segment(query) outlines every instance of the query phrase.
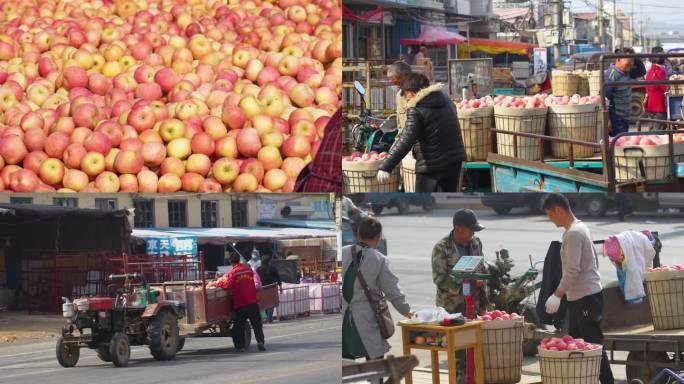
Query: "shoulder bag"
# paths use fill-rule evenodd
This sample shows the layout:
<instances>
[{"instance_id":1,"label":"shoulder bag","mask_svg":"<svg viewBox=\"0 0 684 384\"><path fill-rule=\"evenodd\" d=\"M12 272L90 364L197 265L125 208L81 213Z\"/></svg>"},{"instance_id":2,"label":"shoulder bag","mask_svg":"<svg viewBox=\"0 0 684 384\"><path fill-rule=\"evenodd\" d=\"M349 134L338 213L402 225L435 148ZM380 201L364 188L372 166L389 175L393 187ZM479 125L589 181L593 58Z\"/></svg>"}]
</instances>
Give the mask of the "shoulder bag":
<instances>
[{"instance_id":1,"label":"shoulder bag","mask_svg":"<svg viewBox=\"0 0 684 384\"><path fill-rule=\"evenodd\" d=\"M386 298L385 298L384 294L376 301L373 297L363 275L360 270L360 262L359 257L362 251L358 251L358 254L355 245L352 250L352 256L353 264L357 274L357 277L364 291L368 301L373 311L380 330L381 336L385 339L389 339L395 332L395 328L393 320L390 313Z\"/></svg>"}]
</instances>

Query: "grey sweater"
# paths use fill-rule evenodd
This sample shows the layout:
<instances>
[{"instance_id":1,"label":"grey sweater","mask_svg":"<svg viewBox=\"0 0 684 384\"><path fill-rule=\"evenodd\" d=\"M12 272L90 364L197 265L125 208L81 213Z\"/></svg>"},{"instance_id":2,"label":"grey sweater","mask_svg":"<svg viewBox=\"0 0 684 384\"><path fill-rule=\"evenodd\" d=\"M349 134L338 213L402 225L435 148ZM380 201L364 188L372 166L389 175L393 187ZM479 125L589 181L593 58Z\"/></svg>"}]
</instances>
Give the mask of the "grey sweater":
<instances>
[{"instance_id":1,"label":"grey sweater","mask_svg":"<svg viewBox=\"0 0 684 384\"><path fill-rule=\"evenodd\" d=\"M598 266L598 261L595 255L590 233L588 227L581 221L576 219L568 230L563 234L561 251L562 267L562 277L558 289L565 292L568 301L576 301L586 296L601 292L602 288Z\"/></svg>"}]
</instances>

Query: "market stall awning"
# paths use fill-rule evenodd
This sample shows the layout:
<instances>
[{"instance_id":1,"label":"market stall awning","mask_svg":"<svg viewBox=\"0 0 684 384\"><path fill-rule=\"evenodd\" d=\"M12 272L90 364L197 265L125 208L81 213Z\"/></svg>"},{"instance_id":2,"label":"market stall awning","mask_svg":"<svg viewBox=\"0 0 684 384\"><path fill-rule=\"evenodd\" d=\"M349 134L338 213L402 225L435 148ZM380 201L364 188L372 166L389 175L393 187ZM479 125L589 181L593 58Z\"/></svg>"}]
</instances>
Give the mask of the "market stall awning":
<instances>
[{"instance_id":1,"label":"market stall awning","mask_svg":"<svg viewBox=\"0 0 684 384\"><path fill-rule=\"evenodd\" d=\"M371 22L381 22L384 16L384 6L380 5L376 9L369 11L364 14L360 15L356 14L352 11L343 5L342 7L343 13L343 18L356 21Z\"/></svg>"},{"instance_id":2,"label":"market stall awning","mask_svg":"<svg viewBox=\"0 0 684 384\"><path fill-rule=\"evenodd\" d=\"M336 230L336 224L334 220L316 220L282 219L261 219L257 221L257 225L267 227L290 228L306 228L315 229Z\"/></svg>"},{"instance_id":3,"label":"market stall awning","mask_svg":"<svg viewBox=\"0 0 684 384\"><path fill-rule=\"evenodd\" d=\"M400 45L415 45L438 46L442 46L452 44L458 44L466 41L466 38L459 34L448 30L432 26L423 26L420 35L416 38L410 38L400 39Z\"/></svg>"},{"instance_id":4,"label":"market stall awning","mask_svg":"<svg viewBox=\"0 0 684 384\"><path fill-rule=\"evenodd\" d=\"M152 238L181 238L192 237L197 238L197 245L212 244L217 245L224 244L228 242L238 242L242 241L261 242L290 239L319 238L336 237L336 231L332 230L301 228L277 228L255 227L247 227L243 228L162 228L134 229L131 235L134 240L138 242L143 242L147 239Z\"/></svg>"},{"instance_id":5,"label":"market stall awning","mask_svg":"<svg viewBox=\"0 0 684 384\"><path fill-rule=\"evenodd\" d=\"M512 22L516 19L522 17L526 17L531 14L530 8L494 8L493 11L494 15L499 19L506 22Z\"/></svg>"},{"instance_id":6,"label":"market stall awning","mask_svg":"<svg viewBox=\"0 0 684 384\"><path fill-rule=\"evenodd\" d=\"M459 46L459 58L463 54L465 55L468 51L473 52L483 52L492 55L496 55L505 53L521 55L528 55L530 54L529 50L538 46L527 43L503 41L480 38L471 38L466 45Z\"/></svg>"}]
</instances>

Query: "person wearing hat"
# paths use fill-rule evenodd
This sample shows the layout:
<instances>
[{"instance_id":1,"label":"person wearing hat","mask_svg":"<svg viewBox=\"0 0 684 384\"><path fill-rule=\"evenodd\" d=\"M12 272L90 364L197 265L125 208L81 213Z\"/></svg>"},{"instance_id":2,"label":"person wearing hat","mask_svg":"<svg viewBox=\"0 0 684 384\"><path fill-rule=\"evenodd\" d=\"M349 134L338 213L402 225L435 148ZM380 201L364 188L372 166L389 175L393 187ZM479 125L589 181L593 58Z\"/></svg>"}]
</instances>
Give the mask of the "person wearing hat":
<instances>
[{"instance_id":1,"label":"person wearing hat","mask_svg":"<svg viewBox=\"0 0 684 384\"><path fill-rule=\"evenodd\" d=\"M483 256L482 243L475 233L485 229L478 221L474 212L469 209L458 209L453 216L453 228L448 235L439 241L434 247L432 253L432 269L433 281L436 286L436 305L443 308L450 313L466 313L465 302L462 290L462 280L456 278L451 274L451 270L462 256ZM466 356L465 351L457 351L456 356L458 363L458 383L465 383L466 375Z\"/></svg>"}]
</instances>

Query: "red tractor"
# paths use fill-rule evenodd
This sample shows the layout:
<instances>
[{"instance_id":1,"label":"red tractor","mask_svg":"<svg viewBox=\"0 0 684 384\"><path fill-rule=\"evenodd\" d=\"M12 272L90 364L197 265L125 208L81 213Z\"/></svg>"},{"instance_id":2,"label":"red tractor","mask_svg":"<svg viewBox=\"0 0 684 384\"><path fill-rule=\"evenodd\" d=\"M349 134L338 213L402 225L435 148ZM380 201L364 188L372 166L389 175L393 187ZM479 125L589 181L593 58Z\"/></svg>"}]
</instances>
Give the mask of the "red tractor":
<instances>
[{"instance_id":1,"label":"red tractor","mask_svg":"<svg viewBox=\"0 0 684 384\"><path fill-rule=\"evenodd\" d=\"M177 301L156 300L156 292L149 290L140 273L108 275L111 282L123 282L119 284L108 285L109 297L95 297L78 299L73 302L64 299L63 314L68 320L56 345L56 354L58 362L64 367L72 367L77 364L80 354L80 349L86 347L97 351L98 357L105 362L111 362L118 367L126 366L130 358L130 345L148 345L152 356L157 360L168 360L173 359L182 346L179 331L178 321L185 316L185 304Z\"/></svg>"}]
</instances>

